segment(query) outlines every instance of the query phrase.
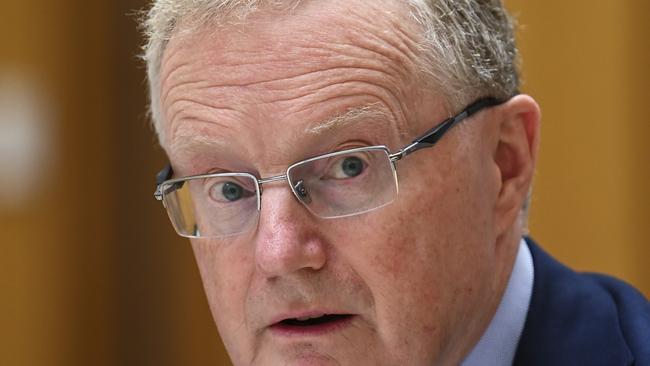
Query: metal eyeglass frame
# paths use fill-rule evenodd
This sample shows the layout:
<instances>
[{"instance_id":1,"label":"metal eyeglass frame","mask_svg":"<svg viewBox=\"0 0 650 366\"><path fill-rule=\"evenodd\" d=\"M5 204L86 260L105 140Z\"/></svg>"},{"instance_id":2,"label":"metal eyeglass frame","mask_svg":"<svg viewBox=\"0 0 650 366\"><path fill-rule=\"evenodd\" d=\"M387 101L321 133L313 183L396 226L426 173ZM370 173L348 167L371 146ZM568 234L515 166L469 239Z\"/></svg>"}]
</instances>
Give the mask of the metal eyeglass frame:
<instances>
[{"instance_id":1,"label":"metal eyeglass frame","mask_svg":"<svg viewBox=\"0 0 650 366\"><path fill-rule=\"evenodd\" d=\"M501 104L505 101L490 97L486 97L478 100L471 104L458 114L445 120L423 134L401 149L394 153L389 153L389 159L394 164L406 156L418 150L434 146L450 129L463 120L486 108ZM286 180L295 196L300 201L304 203L304 196L300 191L299 183L294 187L288 179L288 174L292 167L316 159L351 151L354 149L320 155L299 161L288 167L285 174L262 178L255 177L258 203L258 210L260 209L261 201L261 185L272 182ZM195 179L215 176L220 174L208 174L171 179L174 171L169 163L156 176L156 182L157 186L154 195L155 199L159 201L163 201L165 193L162 188L165 185L172 185L167 190L179 188L189 178ZM228 173L228 175L240 175L253 176L248 173ZM356 149L376 148L388 149L383 146L374 146ZM355 214L364 213L360 212Z\"/></svg>"}]
</instances>

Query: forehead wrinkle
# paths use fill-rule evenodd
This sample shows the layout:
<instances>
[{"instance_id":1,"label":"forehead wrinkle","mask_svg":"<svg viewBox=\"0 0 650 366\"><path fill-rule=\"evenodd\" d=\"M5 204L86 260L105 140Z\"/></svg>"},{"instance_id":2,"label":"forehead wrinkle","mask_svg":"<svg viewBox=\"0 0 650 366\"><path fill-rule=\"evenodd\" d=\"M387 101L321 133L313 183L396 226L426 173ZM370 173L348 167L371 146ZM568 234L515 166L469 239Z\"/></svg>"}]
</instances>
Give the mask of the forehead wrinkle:
<instances>
[{"instance_id":1,"label":"forehead wrinkle","mask_svg":"<svg viewBox=\"0 0 650 366\"><path fill-rule=\"evenodd\" d=\"M358 69L356 70L364 73L354 77L341 73L338 69L323 72L324 74L317 78L315 73L309 77L305 76L304 83L300 84L296 87L286 87L283 89L265 88L266 93L259 96L260 102L267 103L284 103L295 104L294 102L302 100L308 101L312 100L311 104L347 97L360 96L372 97L376 94L383 94L390 95L393 99L395 96L390 87L381 84L379 81L382 77L387 78L391 76L378 70L374 71L365 69ZM294 107L303 109L308 108L309 105L298 105ZM351 73L355 69L348 69ZM370 90L375 87L378 90ZM379 100L384 98L377 97Z\"/></svg>"},{"instance_id":2,"label":"forehead wrinkle","mask_svg":"<svg viewBox=\"0 0 650 366\"><path fill-rule=\"evenodd\" d=\"M178 80L174 81L168 79L164 80L161 96L161 103L165 104L171 96L175 93L182 92L189 89L202 90L210 88L206 85L206 80L204 80L197 78L190 79L188 76L185 80L179 78Z\"/></svg>"},{"instance_id":3,"label":"forehead wrinkle","mask_svg":"<svg viewBox=\"0 0 650 366\"><path fill-rule=\"evenodd\" d=\"M410 55L403 54L400 48L390 43L386 38L369 36L348 40L335 40L321 41L315 44L305 45L294 45L293 50L283 55L283 59L274 60L286 65L288 73L281 80L270 78L259 80L255 84L272 88L275 81L284 81L299 80L317 73L342 71L367 70L383 74L382 78L387 77L393 81L405 81L409 79L412 73L412 68L408 66L413 64ZM309 57L319 51L323 53L315 57L317 64ZM296 60L307 60L302 63L303 68L297 68ZM369 38L376 38L374 41Z\"/></svg>"},{"instance_id":4,"label":"forehead wrinkle","mask_svg":"<svg viewBox=\"0 0 650 366\"><path fill-rule=\"evenodd\" d=\"M203 110L211 110L209 111L219 110L234 111L234 109L226 107L219 107L202 101L197 98L179 97L170 102L168 106L165 110L167 112L171 111L169 118L170 124L173 125L175 120L192 119L201 120L200 113ZM191 106L194 108L184 108L184 106ZM216 120L215 123L219 124Z\"/></svg>"},{"instance_id":5,"label":"forehead wrinkle","mask_svg":"<svg viewBox=\"0 0 650 366\"><path fill-rule=\"evenodd\" d=\"M180 110L177 115L179 117L171 122L171 130L168 139L171 152L178 153L183 148L190 146L202 146L213 145L221 147L225 145L221 143L214 133L206 133L206 131L212 131L219 130L218 136L221 137L225 134L234 132L233 126L218 119L211 115L204 117L196 113L196 110L189 111L187 110ZM243 112L232 109L225 108L211 108L239 114ZM237 120L242 122L246 119L237 117ZM232 141L232 138L227 138L223 141Z\"/></svg>"},{"instance_id":6,"label":"forehead wrinkle","mask_svg":"<svg viewBox=\"0 0 650 366\"><path fill-rule=\"evenodd\" d=\"M389 69L394 73L405 79L411 77L417 64L417 47L412 39L405 32L395 24L390 21L385 29L370 28L364 24L348 24L338 18L334 23L351 30L352 31L341 35L343 38L335 42L329 42L323 45L336 54L346 54ZM371 54L369 58L367 52Z\"/></svg>"},{"instance_id":7,"label":"forehead wrinkle","mask_svg":"<svg viewBox=\"0 0 650 366\"><path fill-rule=\"evenodd\" d=\"M161 84L165 84L165 82L171 79L172 80L175 75L180 72L181 73L186 69L191 68L192 64L191 60L181 59L173 63L174 58L170 57L163 60L160 72L160 76ZM176 53L177 53L181 50L170 49Z\"/></svg>"},{"instance_id":8,"label":"forehead wrinkle","mask_svg":"<svg viewBox=\"0 0 650 366\"><path fill-rule=\"evenodd\" d=\"M167 89L165 94L181 85L186 86L210 82L206 77L206 69L211 69L217 71L220 78L216 85L205 85L199 89L241 88L260 87L264 89L276 91L285 89L286 85L274 85L289 82L299 83L305 79L314 78L323 79L316 74L327 73L339 73L344 74L349 71L360 70L367 70L381 73L392 79L399 79L395 76L403 76L404 71L392 62L383 62L374 56L381 55L370 49L357 45L343 44L337 47L330 44L321 48L328 47L332 49L328 56L322 56L312 59L309 54L293 53L290 58L286 56L282 59L271 59L263 58L253 62L246 62L242 61L236 64L225 64L221 58L209 63L189 65L187 75L194 77L190 80L180 80L169 85L164 85ZM166 84L171 83L168 78ZM300 84L306 87L311 86Z\"/></svg>"},{"instance_id":9,"label":"forehead wrinkle","mask_svg":"<svg viewBox=\"0 0 650 366\"><path fill-rule=\"evenodd\" d=\"M283 69L287 72L279 81L297 79L315 73L327 71L336 71L348 69L364 69L381 72L393 77L398 76L404 78L408 77L409 69L404 67L408 63L409 57L401 54L399 49L385 41L382 45L381 40L372 43L365 36L359 39L348 42L333 40L324 40L307 44L296 44L281 52L276 52L281 57L268 57L259 62L248 64L240 62L237 66L250 66L256 68L264 64L271 64L278 69ZM247 84L236 84L243 86L272 84L279 79L262 74L260 79Z\"/></svg>"},{"instance_id":10,"label":"forehead wrinkle","mask_svg":"<svg viewBox=\"0 0 650 366\"><path fill-rule=\"evenodd\" d=\"M296 15L291 21L300 24L302 38L308 38L304 44L294 44L295 37L284 37L295 35L295 32L288 33L288 29L277 27L276 21L269 22L276 25L270 29L274 32L249 35L245 32L235 32L234 39L227 35L223 37L224 32L208 32L197 36L197 42L215 36L219 38L219 50L208 51L207 59L219 59L219 67L224 68L234 66L238 68L247 67L252 70L257 70L265 64L285 65L285 69L290 72L296 70L296 56L300 57L298 61L308 55L307 59L336 57L351 53L356 62L360 60L374 63L374 66L387 67L400 74L405 71L396 66L411 58L407 51L410 47L400 46L400 30L394 29L397 22L395 14L391 14L381 23L388 23L392 31L380 26L369 26L367 13L364 17L356 12L357 19L353 21L328 17L327 22L331 26L350 28L356 31L343 34L338 46L331 32L314 31L314 19L310 17L303 20ZM371 57L343 49L345 47L349 49L355 47L372 53ZM192 47L192 37L187 37L184 46ZM249 46L251 41L259 43L252 51ZM237 76L225 71L222 76ZM271 42L261 42L259 36L265 39ZM240 35L244 42L236 42ZM302 66L309 66L311 62L305 62ZM257 72L261 77L269 74ZM255 75L256 73L246 72L245 75ZM274 81L261 79L255 82ZM334 45L331 49L327 52L328 45ZM246 86L246 83L236 83L240 86ZM285 20L279 22L284 25ZM361 46L354 44L361 42ZM251 62L246 60L256 60Z\"/></svg>"},{"instance_id":11,"label":"forehead wrinkle","mask_svg":"<svg viewBox=\"0 0 650 366\"><path fill-rule=\"evenodd\" d=\"M214 128L218 128L222 130L231 130L232 126L221 121L222 118L217 118L214 112L229 113L241 114L243 112L224 106L220 106L199 100L196 98L180 97L170 102L165 109L166 114L169 114L168 121L168 125L170 130L167 138L170 143L173 143L177 133L185 123L194 123L216 125Z\"/></svg>"},{"instance_id":12,"label":"forehead wrinkle","mask_svg":"<svg viewBox=\"0 0 650 366\"><path fill-rule=\"evenodd\" d=\"M419 65L421 62L421 53L422 53L420 44L421 42L418 37L421 37L419 32L409 32L400 22L394 22L392 25L398 40L393 43L385 39L384 40L392 44L411 60L414 64Z\"/></svg>"}]
</instances>

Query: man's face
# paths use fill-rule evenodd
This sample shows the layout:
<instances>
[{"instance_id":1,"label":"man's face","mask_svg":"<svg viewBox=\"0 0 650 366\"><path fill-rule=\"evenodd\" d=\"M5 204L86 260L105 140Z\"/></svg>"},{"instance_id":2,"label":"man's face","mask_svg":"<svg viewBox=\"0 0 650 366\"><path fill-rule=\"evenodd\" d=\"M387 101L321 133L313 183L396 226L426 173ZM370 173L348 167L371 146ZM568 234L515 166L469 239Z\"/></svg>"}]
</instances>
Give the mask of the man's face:
<instances>
[{"instance_id":1,"label":"man's face","mask_svg":"<svg viewBox=\"0 0 650 366\"><path fill-rule=\"evenodd\" d=\"M236 365L425 365L453 363L476 342L498 302L496 276L502 265L494 245L496 238L493 218L494 188L487 147L481 142L479 121L490 117L489 110L453 130L433 148L422 150L397 163L399 196L392 204L369 213L341 219L319 219L298 202L285 182L265 184L258 225L247 232L227 239L194 239L192 243L212 312L228 352ZM402 4L369 5L372 1L304 2L290 15L261 12L250 17L246 24L172 39L166 51L161 72L163 113L166 119L164 144L177 176L217 172L249 172L262 177L283 174L289 164L315 155L362 146L385 145L394 151L450 115L435 91L425 90L417 72L416 33ZM351 109L365 109L370 113L346 114ZM335 315L307 321L324 314Z\"/></svg>"}]
</instances>

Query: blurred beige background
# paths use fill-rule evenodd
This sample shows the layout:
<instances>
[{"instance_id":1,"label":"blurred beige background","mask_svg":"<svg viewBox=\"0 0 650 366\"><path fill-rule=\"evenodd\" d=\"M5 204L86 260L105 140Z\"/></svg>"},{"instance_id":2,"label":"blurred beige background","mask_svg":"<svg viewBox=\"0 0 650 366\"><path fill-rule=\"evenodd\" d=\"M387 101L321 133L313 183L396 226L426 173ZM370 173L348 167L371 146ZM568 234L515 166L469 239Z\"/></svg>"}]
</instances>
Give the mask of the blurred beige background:
<instances>
[{"instance_id":1,"label":"blurred beige background","mask_svg":"<svg viewBox=\"0 0 650 366\"><path fill-rule=\"evenodd\" d=\"M165 161L146 122L144 71L136 56L141 42L132 11L144 8L144 0L46 1L4 0L0 28L0 365L219 365L227 363L209 313L188 243L175 236L160 205L153 198L153 176ZM511 0L506 2L523 25L519 36L523 59L524 91L536 97L543 109L543 138L532 211L531 233L553 255L579 270L607 272L623 278L650 296L650 163L650 126L647 115L650 79L650 51L648 47L650 2L642 0L563 1L555 0Z\"/></svg>"}]
</instances>

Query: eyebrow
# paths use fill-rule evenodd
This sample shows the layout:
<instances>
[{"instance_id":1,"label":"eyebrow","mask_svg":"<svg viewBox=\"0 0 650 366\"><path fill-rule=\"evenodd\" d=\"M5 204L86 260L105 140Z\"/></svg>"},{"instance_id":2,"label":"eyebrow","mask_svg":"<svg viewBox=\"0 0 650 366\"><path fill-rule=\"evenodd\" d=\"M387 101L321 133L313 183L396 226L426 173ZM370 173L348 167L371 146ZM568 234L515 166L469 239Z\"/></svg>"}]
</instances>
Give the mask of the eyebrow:
<instances>
[{"instance_id":1,"label":"eyebrow","mask_svg":"<svg viewBox=\"0 0 650 366\"><path fill-rule=\"evenodd\" d=\"M346 112L316 123L313 125L309 126L304 130L305 134L314 135L321 135L330 131L340 129L349 125L352 125L362 120L372 119L383 120L390 117L390 115L382 109L378 108L379 103L375 103L351 108L346 111Z\"/></svg>"},{"instance_id":2,"label":"eyebrow","mask_svg":"<svg viewBox=\"0 0 650 366\"><path fill-rule=\"evenodd\" d=\"M173 151L182 151L194 149L212 148L223 147L224 144L220 141L201 134L178 134L174 139L172 144L173 148Z\"/></svg>"}]
</instances>

